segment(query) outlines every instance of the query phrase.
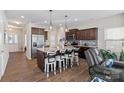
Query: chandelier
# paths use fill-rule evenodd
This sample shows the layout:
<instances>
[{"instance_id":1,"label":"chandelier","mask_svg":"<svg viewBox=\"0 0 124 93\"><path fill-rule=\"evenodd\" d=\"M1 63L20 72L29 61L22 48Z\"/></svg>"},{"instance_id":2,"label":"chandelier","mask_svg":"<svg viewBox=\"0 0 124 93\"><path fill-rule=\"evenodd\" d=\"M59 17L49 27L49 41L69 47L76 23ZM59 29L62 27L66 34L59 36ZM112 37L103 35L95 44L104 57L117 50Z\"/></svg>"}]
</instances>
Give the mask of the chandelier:
<instances>
[{"instance_id":1,"label":"chandelier","mask_svg":"<svg viewBox=\"0 0 124 93\"><path fill-rule=\"evenodd\" d=\"M49 29L52 30L53 29L52 18L52 12L54 11L50 10L49 9L50 15L50 22Z\"/></svg>"},{"instance_id":2,"label":"chandelier","mask_svg":"<svg viewBox=\"0 0 124 93\"><path fill-rule=\"evenodd\" d=\"M65 15L65 32L69 32L67 24L67 17L69 16Z\"/></svg>"}]
</instances>

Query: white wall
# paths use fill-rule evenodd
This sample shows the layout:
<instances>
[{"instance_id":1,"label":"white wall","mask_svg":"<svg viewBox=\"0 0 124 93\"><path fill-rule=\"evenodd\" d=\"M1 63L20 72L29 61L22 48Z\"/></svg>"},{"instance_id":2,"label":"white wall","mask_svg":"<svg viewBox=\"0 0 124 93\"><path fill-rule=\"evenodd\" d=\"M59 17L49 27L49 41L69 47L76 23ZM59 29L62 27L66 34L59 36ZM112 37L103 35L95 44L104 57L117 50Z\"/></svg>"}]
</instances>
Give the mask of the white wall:
<instances>
[{"instance_id":1,"label":"white wall","mask_svg":"<svg viewBox=\"0 0 124 93\"><path fill-rule=\"evenodd\" d=\"M26 32L27 40L27 44L26 48L27 48L26 52L26 56L30 61L31 59L31 23L27 23L24 29L22 30Z\"/></svg>"},{"instance_id":2,"label":"white wall","mask_svg":"<svg viewBox=\"0 0 124 93\"><path fill-rule=\"evenodd\" d=\"M1 78L4 74L8 60L9 56L8 47L6 43L5 41L4 43L4 34L7 28L8 23L6 17L5 13L3 12L5 11L0 10L0 80Z\"/></svg>"},{"instance_id":3,"label":"white wall","mask_svg":"<svg viewBox=\"0 0 124 93\"><path fill-rule=\"evenodd\" d=\"M23 42L24 44L23 39L24 39L23 36L23 30L21 29L13 29L8 31L8 35L15 34L13 35L17 35L18 39L18 43L14 44L8 44L9 48L9 52L16 52L23 51Z\"/></svg>"},{"instance_id":4,"label":"white wall","mask_svg":"<svg viewBox=\"0 0 124 93\"><path fill-rule=\"evenodd\" d=\"M94 27L98 27L98 47L101 48L105 48L104 33L105 29L111 28L122 27L124 26L124 14L119 14L121 15L116 15L109 17L104 18L97 20L92 20L83 24L82 23L79 27L78 25L77 28L82 29L90 28Z\"/></svg>"}]
</instances>

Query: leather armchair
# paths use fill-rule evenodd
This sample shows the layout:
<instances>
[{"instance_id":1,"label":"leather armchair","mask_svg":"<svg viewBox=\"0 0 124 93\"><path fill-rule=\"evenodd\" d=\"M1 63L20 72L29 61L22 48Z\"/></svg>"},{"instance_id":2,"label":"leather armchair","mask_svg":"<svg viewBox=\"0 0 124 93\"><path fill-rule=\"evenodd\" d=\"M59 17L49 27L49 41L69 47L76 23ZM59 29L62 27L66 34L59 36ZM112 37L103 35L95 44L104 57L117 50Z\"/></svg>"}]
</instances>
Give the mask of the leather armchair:
<instances>
[{"instance_id":1,"label":"leather armchair","mask_svg":"<svg viewBox=\"0 0 124 93\"><path fill-rule=\"evenodd\" d=\"M96 77L96 76L101 78L107 81L124 81L124 63L118 62L114 62L113 66L111 67L113 68L109 68L104 65L103 64L107 61L103 61L105 60L103 59L99 56L99 51L97 50L98 49L92 48L85 51L85 53L86 58L89 68L89 73L91 77L92 78Z\"/></svg>"}]
</instances>

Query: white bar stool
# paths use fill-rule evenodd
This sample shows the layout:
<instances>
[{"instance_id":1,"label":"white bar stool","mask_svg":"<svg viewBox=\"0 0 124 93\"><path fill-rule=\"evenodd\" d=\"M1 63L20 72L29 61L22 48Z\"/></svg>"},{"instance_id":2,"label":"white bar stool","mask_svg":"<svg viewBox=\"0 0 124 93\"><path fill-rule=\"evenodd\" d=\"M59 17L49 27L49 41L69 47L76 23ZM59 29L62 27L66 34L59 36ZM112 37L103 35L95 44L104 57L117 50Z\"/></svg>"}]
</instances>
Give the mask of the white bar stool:
<instances>
[{"instance_id":1,"label":"white bar stool","mask_svg":"<svg viewBox=\"0 0 124 93\"><path fill-rule=\"evenodd\" d=\"M74 57L74 61L72 62L76 62L79 67L79 60L78 53L79 55L78 51L79 53L79 48L74 48L73 51L74 49L73 53Z\"/></svg>"},{"instance_id":2,"label":"white bar stool","mask_svg":"<svg viewBox=\"0 0 124 93\"><path fill-rule=\"evenodd\" d=\"M64 52L65 52L64 50L57 51L58 53L56 53L56 61L59 62L59 71L60 71L60 73L62 72L62 67L63 67L63 69L65 70L65 56L64 56ZM63 66L62 66L63 65Z\"/></svg>"},{"instance_id":3,"label":"white bar stool","mask_svg":"<svg viewBox=\"0 0 124 93\"><path fill-rule=\"evenodd\" d=\"M73 53L72 55L73 51L72 49L66 49L65 55L66 61L66 70L69 64L70 64L71 68L73 65Z\"/></svg>"},{"instance_id":4,"label":"white bar stool","mask_svg":"<svg viewBox=\"0 0 124 93\"><path fill-rule=\"evenodd\" d=\"M55 73L53 74L56 75L56 58L55 60L56 53L54 52L49 52L51 53L47 53L47 57L45 59L45 66L44 71L47 75L47 79L49 77L50 67L48 66L51 66L51 71Z\"/></svg>"}]
</instances>

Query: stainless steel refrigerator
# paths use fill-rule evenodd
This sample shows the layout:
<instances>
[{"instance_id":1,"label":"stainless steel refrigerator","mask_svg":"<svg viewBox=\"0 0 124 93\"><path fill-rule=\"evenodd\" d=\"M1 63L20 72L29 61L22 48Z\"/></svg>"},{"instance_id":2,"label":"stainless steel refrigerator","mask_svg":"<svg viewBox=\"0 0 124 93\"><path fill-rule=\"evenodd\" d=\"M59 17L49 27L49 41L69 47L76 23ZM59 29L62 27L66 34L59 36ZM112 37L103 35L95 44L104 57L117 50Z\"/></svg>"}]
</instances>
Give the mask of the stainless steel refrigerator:
<instances>
[{"instance_id":1,"label":"stainless steel refrigerator","mask_svg":"<svg viewBox=\"0 0 124 93\"><path fill-rule=\"evenodd\" d=\"M32 35L32 58L36 58L37 56L37 48L42 48L44 44L44 35Z\"/></svg>"}]
</instances>

